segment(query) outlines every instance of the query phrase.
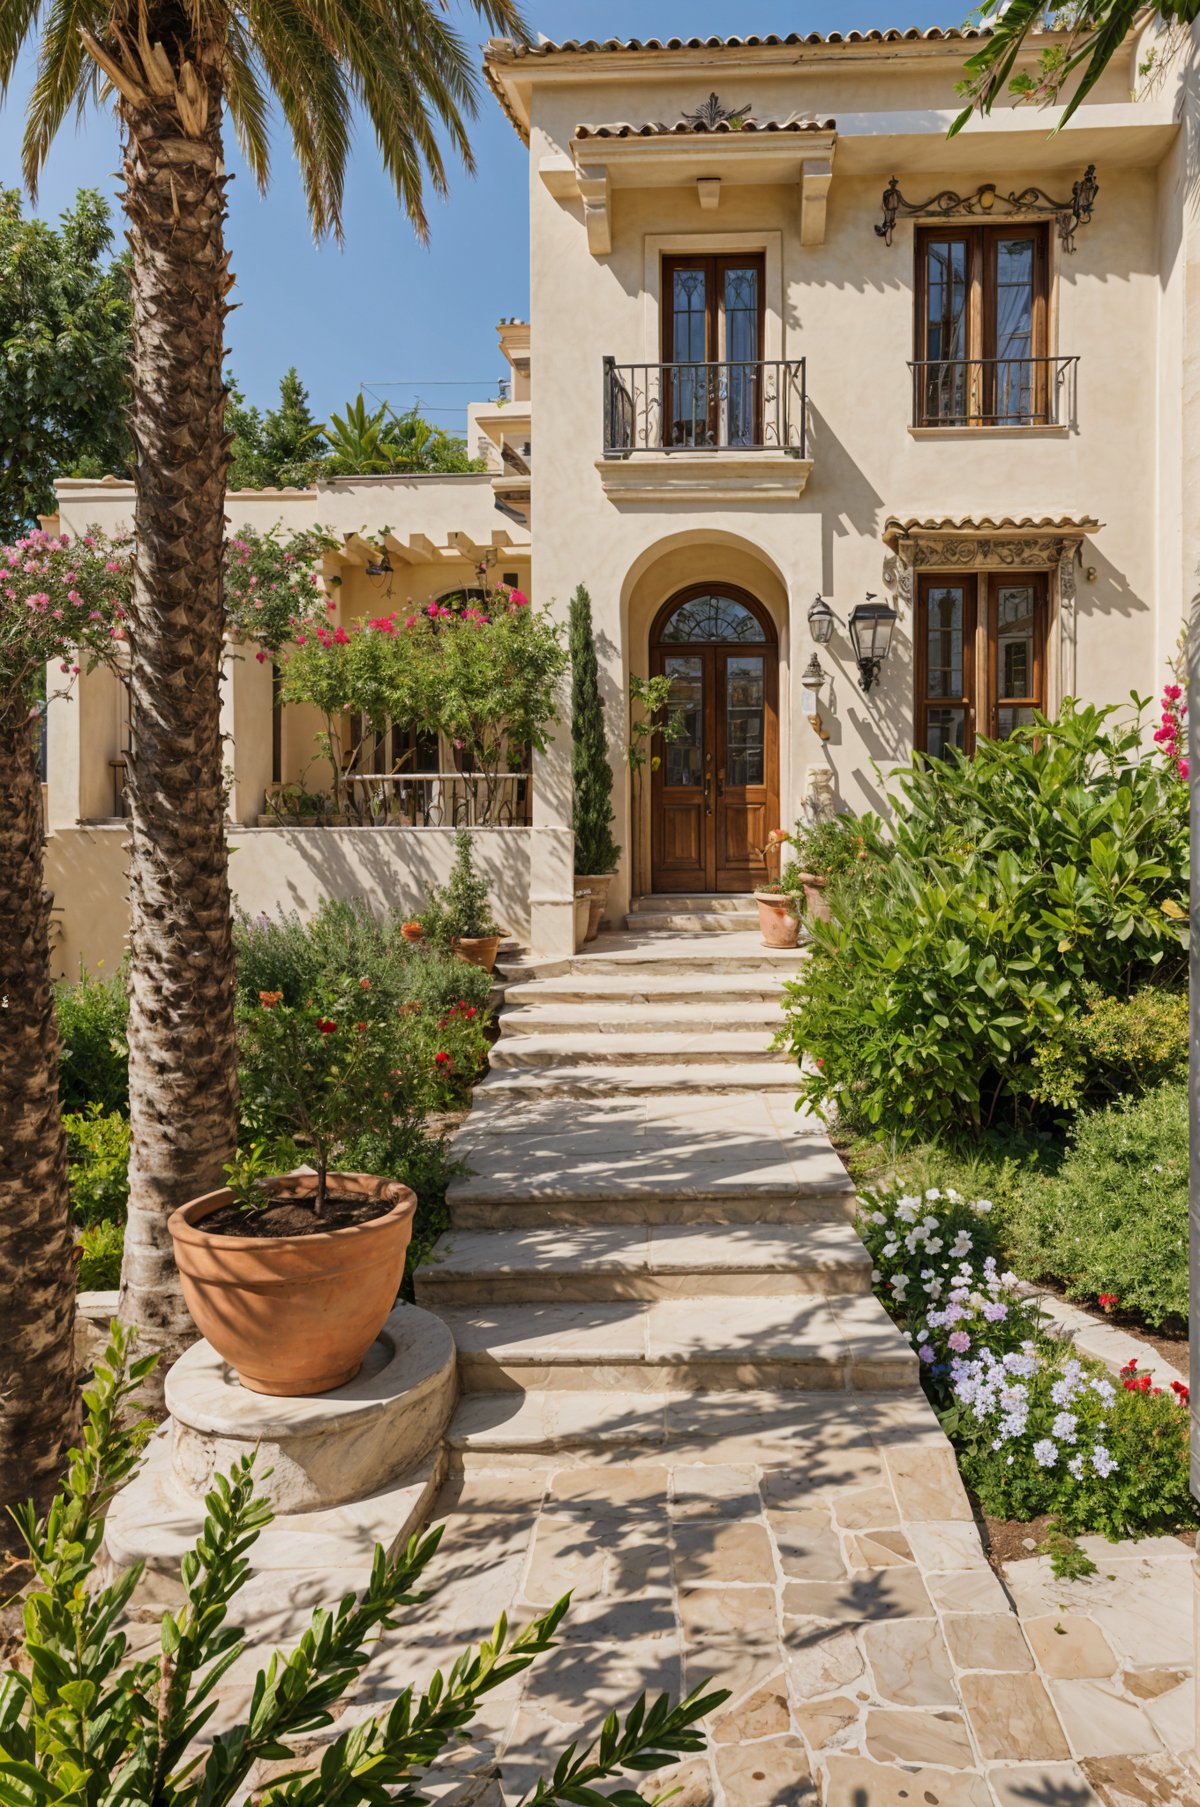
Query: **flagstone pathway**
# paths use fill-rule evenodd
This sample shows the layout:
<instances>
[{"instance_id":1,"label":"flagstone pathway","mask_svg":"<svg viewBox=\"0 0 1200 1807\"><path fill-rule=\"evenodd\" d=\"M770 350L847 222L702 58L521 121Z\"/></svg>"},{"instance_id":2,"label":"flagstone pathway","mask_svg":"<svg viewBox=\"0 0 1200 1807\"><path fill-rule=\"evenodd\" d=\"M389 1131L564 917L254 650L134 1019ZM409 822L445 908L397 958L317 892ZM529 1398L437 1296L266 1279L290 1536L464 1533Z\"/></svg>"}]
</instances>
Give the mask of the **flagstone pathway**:
<instances>
[{"instance_id":1,"label":"flagstone pathway","mask_svg":"<svg viewBox=\"0 0 1200 1807\"><path fill-rule=\"evenodd\" d=\"M417 1278L418 1303L442 1315L458 1342L461 1399L450 1433L452 1473L434 1512L448 1521L429 1599L373 1663L358 1712L488 1632L502 1610L520 1622L572 1590L561 1648L490 1699L472 1748L500 1759L504 1795L514 1801L562 1747L646 1689L679 1692L708 1677L732 1697L712 1719L707 1753L682 1766L677 1807L1097 1807L1200 1807L1181 1757L1191 1747L1191 1552L1171 1541L1100 1548L1101 1582L1057 1584L1039 1559L1011 1565L1008 1592L987 1563L950 1448L919 1390L913 1353L871 1295L868 1260L851 1227L852 1187L819 1125L793 1110L794 1068L770 1051L783 981L803 954L768 952L738 920L713 923L701 898L601 939L571 962L528 964L510 976L499 1045L455 1148L471 1171L451 1189L452 1229Z\"/></svg>"}]
</instances>

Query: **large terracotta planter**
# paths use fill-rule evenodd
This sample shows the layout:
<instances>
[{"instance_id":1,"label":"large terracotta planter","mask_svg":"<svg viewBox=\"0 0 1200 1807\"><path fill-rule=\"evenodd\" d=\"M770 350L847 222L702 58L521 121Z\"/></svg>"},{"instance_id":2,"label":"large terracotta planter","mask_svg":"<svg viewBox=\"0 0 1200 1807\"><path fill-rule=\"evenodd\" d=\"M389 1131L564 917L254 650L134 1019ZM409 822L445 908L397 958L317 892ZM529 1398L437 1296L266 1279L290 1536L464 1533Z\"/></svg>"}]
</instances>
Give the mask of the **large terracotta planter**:
<instances>
[{"instance_id":1,"label":"large terracotta planter","mask_svg":"<svg viewBox=\"0 0 1200 1807\"><path fill-rule=\"evenodd\" d=\"M577 886L586 887L591 893L589 920L585 938L588 943L596 938L607 906L608 896L613 874L603 875L577 875L576 882Z\"/></svg>"},{"instance_id":2,"label":"large terracotta planter","mask_svg":"<svg viewBox=\"0 0 1200 1807\"><path fill-rule=\"evenodd\" d=\"M790 898L781 893L754 892L758 910L761 938L765 946L775 948L788 948L797 946L798 922L792 907Z\"/></svg>"},{"instance_id":3,"label":"large terracotta planter","mask_svg":"<svg viewBox=\"0 0 1200 1807\"><path fill-rule=\"evenodd\" d=\"M579 953L586 942L591 910L592 896L590 889L580 888L577 883L574 895L574 952Z\"/></svg>"},{"instance_id":4,"label":"large terracotta planter","mask_svg":"<svg viewBox=\"0 0 1200 1807\"><path fill-rule=\"evenodd\" d=\"M799 876L804 889L805 899L805 910L810 919L831 920L831 911L825 893L828 883L828 879L818 874L802 873Z\"/></svg>"},{"instance_id":5,"label":"large terracotta planter","mask_svg":"<svg viewBox=\"0 0 1200 1807\"><path fill-rule=\"evenodd\" d=\"M494 969L497 957L500 938L498 935L485 937L459 937L454 939L453 944L454 950L460 958L489 972Z\"/></svg>"},{"instance_id":6,"label":"large terracotta planter","mask_svg":"<svg viewBox=\"0 0 1200 1807\"><path fill-rule=\"evenodd\" d=\"M198 1330L237 1371L243 1387L262 1394L302 1397L325 1392L351 1381L391 1311L400 1288L416 1203L415 1193L394 1180L361 1174L330 1174L329 1187L335 1195L387 1199L393 1208L370 1222L316 1234L271 1239L210 1234L197 1227L203 1219L234 1200L226 1187L189 1201L168 1219L185 1302ZM267 1190L276 1196L299 1197L315 1192L316 1174L300 1172L267 1181Z\"/></svg>"}]
</instances>

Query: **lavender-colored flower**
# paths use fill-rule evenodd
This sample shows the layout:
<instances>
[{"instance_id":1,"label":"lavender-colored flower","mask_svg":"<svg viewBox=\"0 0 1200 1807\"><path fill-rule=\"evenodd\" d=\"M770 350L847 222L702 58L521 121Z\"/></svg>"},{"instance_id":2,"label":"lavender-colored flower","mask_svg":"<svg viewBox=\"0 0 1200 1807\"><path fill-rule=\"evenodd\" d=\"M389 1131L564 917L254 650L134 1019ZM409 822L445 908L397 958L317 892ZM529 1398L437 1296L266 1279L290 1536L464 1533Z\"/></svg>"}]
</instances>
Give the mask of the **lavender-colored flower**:
<instances>
[{"instance_id":1,"label":"lavender-colored flower","mask_svg":"<svg viewBox=\"0 0 1200 1807\"><path fill-rule=\"evenodd\" d=\"M982 1310L983 1317L989 1322L1002 1322L1008 1317L1008 1306L1001 1301L994 1301L990 1300L983 1303Z\"/></svg>"},{"instance_id":2,"label":"lavender-colored flower","mask_svg":"<svg viewBox=\"0 0 1200 1807\"><path fill-rule=\"evenodd\" d=\"M935 1353L932 1347L927 1344L922 1344L918 1350L918 1354L920 1361L927 1364L931 1364L935 1358Z\"/></svg>"},{"instance_id":3,"label":"lavender-colored flower","mask_svg":"<svg viewBox=\"0 0 1200 1807\"><path fill-rule=\"evenodd\" d=\"M1061 1411L1056 1416L1051 1427L1053 1436L1064 1442L1072 1444L1077 1440L1077 1419L1075 1415L1067 1411Z\"/></svg>"},{"instance_id":4,"label":"lavender-colored flower","mask_svg":"<svg viewBox=\"0 0 1200 1807\"><path fill-rule=\"evenodd\" d=\"M1056 1444L1050 1438L1041 1438L1034 1444L1032 1452L1034 1458L1041 1467L1048 1468L1054 1466L1057 1460L1059 1452Z\"/></svg>"},{"instance_id":5,"label":"lavender-colored flower","mask_svg":"<svg viewBox=\"0 0 1200 1807\"><path fill-rule=\"evenodd\" d=\"M971 1337L966 1331L953 1331L948 1338L948 1345L950 1349L959 1354L965 1354L971 1346Z\"/></svg>"},{"instance_id":6,"label":"lavender-colored flower","mask_svg":"<svg viewBox=\"0 0 1200 1807\"><path fill-rule=\"evenodd\" d=\"M1098 1443L1093 1450L1093 1464L1096 1474L1102 1478L1106 1478L1117 1470L1119 1464L1112 1458L1108 1448Z\"/></svg>"}]
</instances>

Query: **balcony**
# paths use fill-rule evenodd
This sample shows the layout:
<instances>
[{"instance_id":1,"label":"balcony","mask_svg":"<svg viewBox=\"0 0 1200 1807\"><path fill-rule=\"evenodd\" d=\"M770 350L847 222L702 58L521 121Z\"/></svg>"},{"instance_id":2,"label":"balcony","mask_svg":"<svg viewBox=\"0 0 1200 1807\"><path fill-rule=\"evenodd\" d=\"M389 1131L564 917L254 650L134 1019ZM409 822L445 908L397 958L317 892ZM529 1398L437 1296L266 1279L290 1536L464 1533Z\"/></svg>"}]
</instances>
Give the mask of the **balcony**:
<instances>
[{"instance_id":1,"label":"balcony","mask_svg":"<svg viewBox=\"0 0 1200 1807\"><path fill-rule=\"evenodd\" d=\"M1069 428L1076 424L1078 356L1063 357L917 360L909 363L912 380L912 426L914 430L976 429Z\"/></svg>"},{"instance_id":2,"label":"balcony","mask_svg":"<svg viewBox=\"0 0 1200 1807\"><path fill-rule=\"evenodd\" d=\"M604 490L615 499L660 500L791 500L803 491L812 465L807 455L805 359L621 364L609 356L603 362L603 454L598 463Z\"/></svg>"}]
</instances>

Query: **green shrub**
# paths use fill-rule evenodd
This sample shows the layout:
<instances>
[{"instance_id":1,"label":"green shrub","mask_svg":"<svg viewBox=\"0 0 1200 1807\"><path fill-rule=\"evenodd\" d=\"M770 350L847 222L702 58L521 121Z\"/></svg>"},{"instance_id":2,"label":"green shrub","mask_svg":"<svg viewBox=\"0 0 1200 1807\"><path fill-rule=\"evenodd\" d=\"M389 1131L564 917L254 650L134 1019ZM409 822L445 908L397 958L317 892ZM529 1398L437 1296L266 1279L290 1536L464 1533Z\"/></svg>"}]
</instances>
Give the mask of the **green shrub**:
<instances>
[{"instance_id":1,"label":"green shrub","mask_svg":"<svg viewBox=\"0 0 1200 1807\"><path fill-rule=\"evenodd\" d=\"M1031 1095L1060 1106L1076 1106L1087 1095L1106 1090L1116 1097L1147 1091L1169 1079L1186 1077L1189 1057L1189 1014L1187 993L1145 985L1128 998L1107 997L1092 989L1080 1014L1066 1016L1056 1036L1048 1037L1033 1054L1038 1077L1030 1088Z\"/></svg>"},{"instance_id":2,"label":"green shrub","mask_svg":"<svg viewBox=\"0 0 1200 1807\"><path fill-rule=\"evenodd\" d=\"M68 1171L72 1219L81 1228L107 1221L124 1222L128 1197L129 1124L127 1117L117 1112L103 1113L98 1105L85 1112L66 1113L63 1118L68 1148Z\"/></svg>"},{"instance_id":3,"label":"green shrub","mask_svg":"<svg viewBox=\"0 0 1200 1807\"><path fill-rule=\"evenodd\" d=\"M468 830L460 828L455 833L455 858L449 879L444 886L435 887L420 918L425 935L435 950L448 951L453 941L460 938L476 939L494 936L501 933L492 913L489 882L475 870L472 838Z\"/></svg>"},{"instance_id":4,"label":"green shrub","mask_svg":"<svg viewBox=\"0 0 1200 1807\"><path fill-rule=\"evenodd\" d=\"M1071 1297L1095 1299L1102 1293L1116 1295L1122 1307L1140 1314L1151 1327L1188 1316L1188 1099L1186 1083L1175 1080L1124 1104L1079 1114L1066 1152L1056 1172L1043 1178L1027 1174L1018 1189L1019 1208L1005 1211L1004 1234L1012 1263L1028 1278L1051 1278L1061 1282Z\"/></svg>"},{"instance_id":5,"label":"green shrub","mask_svg":"<svg viewBox=\"0 0 1200 1807\"><path fill-rule=\"evenodd\" d=\"M128 1052L127 1043L128 1001L125 965L108 977L81 971L78 983L59 982L55 987L55 1004L60 1042L60 1094L64 1111L84 1111L94 1103L107 1112L128 1109Z\"/></svg>"},{"instance_id":6,"label":"green shrub","mask_svg":"<svg viewBox=\"0 0 1200 1807\"><path fill-rule=\"evenodd\" d=\"M1187 902L1188 835L1186 786L1142 755L1138 725L1112 726L1112 712L1066 703L1062 715L1001 742L981 741L974 759L918 760L901 775L891 831L893 850L873 888L834 905L832 922L813 924L813 956L787 990L791 1046L815 1064L801 1079L801 1100L823 1109L830 1101L850 1125L870 1125L899 1136L975 1132L989 1125L1036 1120L1047 1109L1038 1096L1037 1050L1084 1010L1093 991L1123 999L1151 980L1162 987L1182 983Z\"/></svg>"},{"instance_id":7,"label":"green shrub","mask_svg":"<svg viewBox=\"0 0 1200 1807\"><path fill-rule=\"evenodd\" d=\"M870 813L860 816L845 812L809 825L798 823L791 838L798 869L827 878L829 889L826 901L841 914L852 913L860 896L876 888L891 857L891 846L880 818Z\"/></svg>"},{"instance_id":8,"label":"green shrub","mask_svg":"<svg viewBox=\"0 0 1200 1807\"><path fill-rule=\"evenodd\" d=\"M77 1271L77 1291L106 1291L118 1289L120 1283L124 1238L124 1222L100 1221L82 1230L80 1239L81 1255Z\"/></svg>"}]
</instances>

